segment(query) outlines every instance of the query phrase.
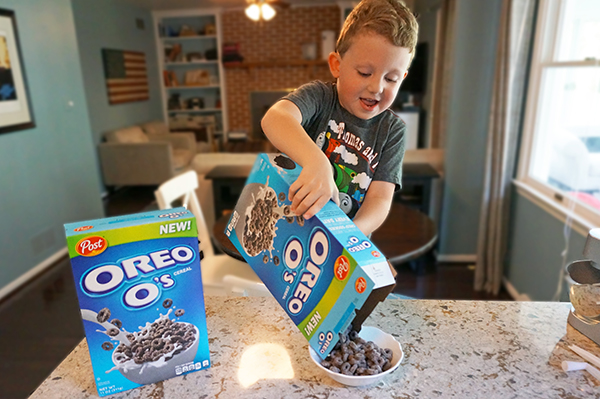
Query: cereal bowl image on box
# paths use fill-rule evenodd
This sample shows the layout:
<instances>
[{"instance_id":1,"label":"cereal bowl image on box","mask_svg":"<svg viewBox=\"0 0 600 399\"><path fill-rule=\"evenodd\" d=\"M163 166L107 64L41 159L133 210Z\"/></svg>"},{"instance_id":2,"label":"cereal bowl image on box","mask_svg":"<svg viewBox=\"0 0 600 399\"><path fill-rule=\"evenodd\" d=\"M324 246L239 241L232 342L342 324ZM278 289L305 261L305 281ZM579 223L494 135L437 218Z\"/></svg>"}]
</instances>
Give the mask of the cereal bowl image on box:
<instances>
[{"instance_id":1,"label":"cereal bowl image on box","mask_svg":"<svg viewBox=\"0 0 600 399\"><path fill-rule=\"evenodd\" d=\"M113 361L120 373L128 379L139 384L146 384L165 379L171 378L183 373L183 369L178 369L176 365L183 364L187 364L193 361L197 353L199 341L199 335L197 327L188 323L179 323L192 332L192 340L187 342L187 346L175 344L164 344L164 352L156 355L145 363L138 364L127 352L127 346L123 344L116 348L112 356Z\"/></svg>"},{"instance_id":2,"label":"cereal bowl image on box","mask_svg":"<svg viewBox=\"0 0 600 399\"><path fill-rule=\"evenodd\" d=\"M113 323L98 321L102 311L108 312L108 308L103 308L99 314L87 309L81 310L83 319L100 325L105 328L104 334L118 341L118 345L114 345L109 341L102 343L102 349L109 351L113 349L112 358L114 365L107 373L117 370L129 380L141 385L163 380L174 377L183 373L183 369L176 365L192 363L198 351L199 341L199 332L196 326L189 323L174 321L168 317L174 309L169 309L166 315L162 315L152 323L148 323L138 331L131 333L121 327Z\"/></svg>"},{"instance_id":3,"label":"cereal bowl image on box","mask_svg":"<svg viewBox=\"0 0 600 399\"><path fill-rule=\"evenodd\" d=\"M355 338L351 336L343 345L347 347L351 346L354 348L348 348L350 361L336 360L336 356L330 356L323 361L313 349L309 347L309 353L313 361L320 370L339 383L350 386L361 386L374 384L393 372L398 368L404 356L401 346L394 337L374 327L364 326ZM337 355L336 349L331 353ZM351 341L355 345L349 344Z\"/></svg>"},{"instance_id":4,"label":"cereal bowl image on box","mask_svg":"<svg viewBox=\"0 0 600 399\"><path fill-rule=\"evenodd\" d=\"M84 328L98 392L101 397L210 367L209 353L196 224L194 216L183 207L65 225L70 256Z\"/></svg>"},{"instance_id":5,"label":"cereal bowl image on box","mask_svg":"<svg viewBox=\"0 0 600 399\"><path fill-rule=\"evenodd\" d=\"M243 210L242 218L243 228L236 229L236 235L245 253L249 256L253 257L262 253L266 256L270 255L274 249L274 240L278 230L277 223L280 219L284 219L287 223L291 224L295 223L299 226L303 226L304 222L303 217L292 214L290 205L280 205L281 198L285 199L285 194L279 193L278 195L273 188L259 183L249 183L244 189L238 200L237 207ZM276 255L272 257L275 265L279 264L280 260ZM264 258L265 263L270 259Z\"/></svg>"}]
</instances>

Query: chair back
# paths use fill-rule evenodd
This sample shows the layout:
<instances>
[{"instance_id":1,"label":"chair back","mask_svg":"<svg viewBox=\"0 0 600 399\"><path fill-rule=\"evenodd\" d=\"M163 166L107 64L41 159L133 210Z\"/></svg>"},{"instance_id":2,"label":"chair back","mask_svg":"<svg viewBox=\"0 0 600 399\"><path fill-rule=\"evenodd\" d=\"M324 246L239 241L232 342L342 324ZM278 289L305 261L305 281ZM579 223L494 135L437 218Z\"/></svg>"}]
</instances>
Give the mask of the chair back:
<instances>
[{"instance_id":1,"label":"chair back","mask_svg":"<svg viewBox=\"0 0 600 399\"><path fill-rule=\"evenodd\" d=\"M193 169L172 178L160 185L155 192L155 196L160 209L171 209L176 200L181 200L181 205L193 213L196 219L200 244L200 249L203 253L205 257L211 257L215 255L207 225L200 206L196 193L198 186L198 175Z\"/></svg>"}]
</instances>

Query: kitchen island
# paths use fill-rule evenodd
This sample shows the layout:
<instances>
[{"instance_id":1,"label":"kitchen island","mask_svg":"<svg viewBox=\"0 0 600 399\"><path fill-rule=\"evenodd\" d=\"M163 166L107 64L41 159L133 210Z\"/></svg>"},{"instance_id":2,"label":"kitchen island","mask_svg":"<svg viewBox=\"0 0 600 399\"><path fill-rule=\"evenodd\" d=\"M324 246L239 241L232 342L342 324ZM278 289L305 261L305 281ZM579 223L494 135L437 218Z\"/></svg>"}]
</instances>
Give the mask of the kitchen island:
<instances>
[{"instance_id":1,"label":"kitchen island","mask_svg":"<svg viewBox=\"0 0 600 399\"><path fill-rule=\"evenodd\" d=\"M583 360L566 346L573 343L600 357L600 347L567 324L570 303L413 300L389 299L379 304L364 324L377 327L393 335L401 344L405 355L400 367L377 384L365 387L346 387L332 380L316 367L310 358L307 341L273 298L239 297L206 297L208 333L212 364L210 368L110 396L110 398L322 398L486 398L600 398L600 383L585 371L563 372L560 366L562 360ZM85 338L32 395L30 399L65 398L98 398Z\"/></svg>"}]
</instances>

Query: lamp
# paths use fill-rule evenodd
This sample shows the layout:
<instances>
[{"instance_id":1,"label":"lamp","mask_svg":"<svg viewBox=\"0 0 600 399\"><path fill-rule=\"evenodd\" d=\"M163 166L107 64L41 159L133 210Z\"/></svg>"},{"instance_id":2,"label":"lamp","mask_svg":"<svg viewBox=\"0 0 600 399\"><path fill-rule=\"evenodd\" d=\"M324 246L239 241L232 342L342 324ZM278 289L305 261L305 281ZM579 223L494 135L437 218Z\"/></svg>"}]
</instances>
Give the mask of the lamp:
<instances>
[{"instance_id":1,"label":"lamp","mask_svg":"<svg viewBox=\"0 0 600 399\"><path fill-rule=\"evenodd\" d=\"M258 4L251 4L245 9L245 13L247 17L254 21L256 21L260 20L261 14L261 10Z\"/></svg>"},{"instance_id":2,"label":"lamp","mask_svg":"<svg viewBox=\"0 0 600 399\"><path fill-rule=\"evenodd\" d=\"M263 19L267 21L272 19L275 16L276 12L274 8L270 5L266 3L262 3L260 9L261 7L261 14L263 18Z\"/></svg>"},{"instance_id":3,"label":"lamp","mask_svg":"<svg viewBox=\"0 0 600 399\"><path fill-rule=\"evenodd\" d=\"M247 17L254 21L258 21L262 19L267 21L272 19L276 14L276 12L274 8L263 0L248 0L249 4L245 11Z\"/></svg>"}]
</instances>

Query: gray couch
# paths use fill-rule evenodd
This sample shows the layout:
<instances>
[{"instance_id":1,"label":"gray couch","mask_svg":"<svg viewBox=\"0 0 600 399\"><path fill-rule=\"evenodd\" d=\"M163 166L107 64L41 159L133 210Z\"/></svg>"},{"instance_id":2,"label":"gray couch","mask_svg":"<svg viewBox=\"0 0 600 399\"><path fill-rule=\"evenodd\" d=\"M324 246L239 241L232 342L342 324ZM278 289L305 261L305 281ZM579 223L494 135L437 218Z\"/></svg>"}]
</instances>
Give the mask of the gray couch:
<instances>
[{"instance_id":1,"label":"gray couch","mask_svg":"<svg viewBox=\"0 0 600 399\"><path fill-rule=\"evenodd\" d=\"M104 183L107 186L146 185L157 185L182 172L189 170L193 159L196 153L196 143L193 133L146 134L139 125L125 128L105 133L105 142L98 144L99 154Z\"/></svg>"}]
</instances>

